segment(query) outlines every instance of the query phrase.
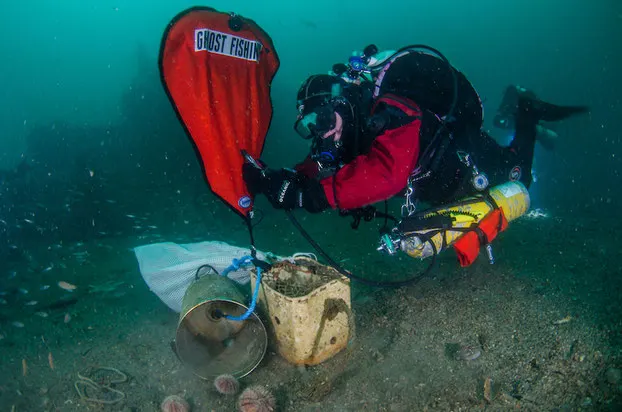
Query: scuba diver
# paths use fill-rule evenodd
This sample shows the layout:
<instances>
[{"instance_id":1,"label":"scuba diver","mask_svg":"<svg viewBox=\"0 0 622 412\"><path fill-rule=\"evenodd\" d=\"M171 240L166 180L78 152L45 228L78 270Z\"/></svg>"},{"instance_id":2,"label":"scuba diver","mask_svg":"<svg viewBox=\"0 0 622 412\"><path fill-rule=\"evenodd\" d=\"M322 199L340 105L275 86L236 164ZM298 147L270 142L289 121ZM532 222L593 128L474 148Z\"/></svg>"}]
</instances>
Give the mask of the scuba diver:
<instances>
[{"instance_id":1,"label":"scuba diver","mask_svg":"<svg viewBox=\"0 0 622 412\"><path fill-rule=\"evenodd\" d=\"M464 74L457 70L436 50L423 46L408 46L397 51L380 53L374 45L369 45L361 55L352 56L347 64L335 64L332 74L311 75L300 87L297 97L298 117L294 127L298 135L311 141L310 155L294 169L264 170L245 163L244 177L250 192L254 194L263 193L274 207L287 210L302 208L315 214L329 208L344 210L356 210L402 193L406 196L401 215L413 213L419 201L434 205L446 204L508 181L519 181L528 188L532 180L531 172L536 141L553 135L540 123L559 121L588 110L582 106L560 106L542 101L532 92L517 86L509 86L494 121L495 126L516 131L508 147L501 146L482 129L483 111L479 95Z\"/></svg>"},{"instance_id":2,"label":"scuba diver","mask_svg":"<svg viewBox=\"0 0 622 412\"><path fill-rule=\"evenodd\" d=\"M494 120L495 126L515 131L514 137L507 147L501 146L483 130L483 108L479 95L463 73L454 68L440 52L426 46L408 46L393 53L379 53L375 46L369 45L362 54L352 56L347 64L334 65L332 74L311 76L302 84L297 97L298 117L294 127L298 134L311 141L311 151L305 160L293 169L270 170L258 161L244 163L243 174L249 191L253 194L264 193L273 207L289 211L300 207L315 214L329 208L339 209L340 215L354 217L352 228L357 228L361 220L369 221L376 217L385 217L378 250L393 255L401 250L413 258L433 257L429 267L422 274L407 281L390 282L393 286L417 281L432 269L437 254L452 245L461 266L470 266L485 246L490 264L495 261L491 243L507 227L509 222L523 215L529 208L529 193L536 140L552 140L554 133L543 126L541 122L555 122L589 110L583 106L561 106L542 101L533 92L518 86L508 86ZM399 194L404 196L399 221L388 214L387 200ZM385 213L380 213L372 204L385 200ZM391 230L386 224L389 218L397 222ZM419 212L419 202L429 205ZM329 256L313 245L328 260Z\"/></svg>"}]
</instances>

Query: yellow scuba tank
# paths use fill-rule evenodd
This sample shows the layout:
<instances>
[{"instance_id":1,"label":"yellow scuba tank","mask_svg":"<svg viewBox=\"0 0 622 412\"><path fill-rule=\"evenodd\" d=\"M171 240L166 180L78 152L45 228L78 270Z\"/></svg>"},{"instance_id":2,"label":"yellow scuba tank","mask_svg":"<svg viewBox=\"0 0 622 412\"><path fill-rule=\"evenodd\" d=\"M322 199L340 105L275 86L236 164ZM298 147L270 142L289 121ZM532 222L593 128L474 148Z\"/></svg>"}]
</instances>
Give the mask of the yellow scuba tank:
<instances>
[{"instance_id":1,"label":"yellow scuba tank","mask_svg":"<svg viewBox=\"0 0 622 412\"><path fill-rule=\"evenodd\" d=\"M454 204L444 206L434 209L427 210L403 219L398 226L399 241L393 240L393 246L403 251L413 258L425 258L438 253L452 245L458 240L470 229L477 227L483 219L490 215L497 207L502 210L507 222L514 220L526 213L529 208L530 202L529 193L523 184L519 182L508 182L488 189L489 196L476 196L463 199Z\"/></svg>"}]
</instances>

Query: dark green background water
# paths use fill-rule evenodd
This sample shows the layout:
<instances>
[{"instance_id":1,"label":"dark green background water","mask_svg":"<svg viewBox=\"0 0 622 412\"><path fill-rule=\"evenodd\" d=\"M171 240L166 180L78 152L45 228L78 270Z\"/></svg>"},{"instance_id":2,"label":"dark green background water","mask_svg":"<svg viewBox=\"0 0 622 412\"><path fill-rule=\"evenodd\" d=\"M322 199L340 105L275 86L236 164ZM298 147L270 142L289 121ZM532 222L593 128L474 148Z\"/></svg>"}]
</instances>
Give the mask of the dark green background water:
<instances>
[{"instance_id":1,"label":"dark green background water","mask_svg":"<svg viewBox=\"0 0 622 412\"><path fill-rule=\"evenodd\" d=\"M85 238L101 232L122 234L127 228L117 218L125 214L160 210L164 205L183 207L197 197L210 202L210 213L220 209L226 219L238 219L209 195L190 144L173 115L158 78L156 59L163 29L175 14L196 2L27 1L4 4L1 13L0 82L2 93L0 116L0 168L8 171L2 186L2 247L23 243L23 239ZM281 67L273 83L274 118L263 155L272 167L291 166L305 155L308 143L296 137L292 129L296 89L308 75L329 70L333 63L344 61L351 52L375 42L382 50L420 42L441 50L455 66L467 74L484 99L488 127L505 85L517 82L553 102L590 105L592 114L570 120L557 128L562 140L554 153L538 150L536 164L539 180L532 188L533 206L548 208L553 215L595 215L601 224L617 216L620 183L621 73L622 3L612 0L447 1L425 2L387 1L319 1L298 5L294 2L217 1L206 4L223 11L234 11L255 20L271 35L281 58ZM27 172L14 172L23 157L28 164ZM42 230L29 227L22 219L34 220ZM503 132L492 130L500 140L508 140Z\"/></svg>"},{"instance_id":2,"label":"dark green background water","mask_svg":"<svg viewBox=\"0 0 622 412\"><path fill-rule=\"evenodd\" d=\"M483 381L488 376L503 389L490 406L502 410L515 406L535 410L620 410L622 367L620 230L622 107L622 2L618 0L454 0L420 1L316 0L308 2L247 0L200 4L252 18L271 35L282 62L273 84L274 115L263 158L274 168L290 166L304 157L309 147L293 131L296 91L308 74L321 73L371 42L386 50L420 42L438 49L471 80L484 100L486 125L499 140L507 142L508 134L492 128L492 117L506 85L519 83L555 103L590 105L591 113L556 125L561 140L554 152L536 148L537 181L531 188L532 206L544 208L550 219L514 221L495 243L496 265L488 265L484 254L468 269L459 268L452 250L442 254L433 274L414 287L373 291L354 283L352 297L358 337L346 356L311 369L290 367L272 353L242 385L261 384L275 390L280 410L449 410L485 408ZM74 389L75 374L87 365L116 365L130 376L126 409L154 411L169 393L185 394L198 409L234 410L235 398L217 397L208 383L178 373L181 366L168 347L178 319L148 288L140 276L132 248L165 240L179 243L220 240L248 247L248 234L242 220L209 191L193 148L178 122L160 84L156 61L163 29L178 12L197 3L182 1L5 0L0 8L0 370L0 410L85 410ZM337 260L360 276L395 279L412 276L427 265L402 255L387 258L376 251L379 224L362 224L357 233L349 228L350 221L331 211L316 215L296 213L304 227ZM260 197L256 204L265 217L256 229L258 249L283 254L313 250L283 216ZM473 364L446 357L443 349L449 345L482 345L482 357ZM73 294L56 286L60 279L78 286ZM47 368L47 354L53 353L57 369Z\"/></svg>"}]
</instances>

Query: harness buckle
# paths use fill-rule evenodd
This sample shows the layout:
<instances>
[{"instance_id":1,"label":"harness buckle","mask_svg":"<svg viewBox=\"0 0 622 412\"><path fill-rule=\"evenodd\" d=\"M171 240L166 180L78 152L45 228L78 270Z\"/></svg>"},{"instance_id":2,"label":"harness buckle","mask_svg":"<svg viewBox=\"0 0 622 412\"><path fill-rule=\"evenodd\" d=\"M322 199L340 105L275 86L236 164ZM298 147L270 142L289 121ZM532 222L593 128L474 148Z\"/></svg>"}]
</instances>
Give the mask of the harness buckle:
<instances>
[{"instance_id":1,"label":"harness buckle","mask_svg":"<svg viewBox=\"0 0 622 412\"><path fill-rule=\"evenodd\" d=\"M473 177L472 176L471 182L474 187L477 191L482 191L486 189L489 185L489 181L485 173L481 173L472 159L470 154L466 152L462 151L457 151L456 153L459 159L466 167L471 169Z\"/></svg>"},{"instance_id":2,"label":"harness buckle","mask_svg":"<svg viewBox=\"0 0 622 412\"><path fill-rule=\"evenodd\" d=\"M405 198L404 202L401 207L401 216L406 217L410 216L416 212L416 204L413 200L414 190L413 184L413 180L410 176L406 187Z\"/></svg>"}]
</instances>

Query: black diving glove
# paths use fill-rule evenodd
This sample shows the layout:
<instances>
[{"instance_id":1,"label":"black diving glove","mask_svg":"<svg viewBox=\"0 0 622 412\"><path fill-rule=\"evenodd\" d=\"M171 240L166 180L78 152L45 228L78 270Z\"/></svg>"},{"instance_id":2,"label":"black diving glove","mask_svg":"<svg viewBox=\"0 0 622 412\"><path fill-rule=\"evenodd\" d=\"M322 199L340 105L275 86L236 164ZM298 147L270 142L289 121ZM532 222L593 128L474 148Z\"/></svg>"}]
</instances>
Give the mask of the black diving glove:
<instances>
[{"instance_id":1,"label":"black diving glove","mask_svg":"<svg viewBox=\"0 0 622 412\"><path fill-rule=\"evenodd\" d=\"M248 191L254 198L257 194L262 193L265 185L264 182L265 179L264 170L260 169L249 163L243 163L242 170L243 178L246 184ZM263 166L263 162L259 164Z\"/></svg>"},{"instance_id":2,"label":"black diving glove","mask_svg":"<svg viewBox=\"0 0 622 412\"><path fill-rule=\"evenodd\" d=\"M312 213L321 212L330 206L327 200L322 186L317 180L308 178L292 170L286 169L282 169L277 171L266 171L263 181L261 192L265 194L273 207L280 209L291 210L297 208L303 208Z\"/></svg>"}]
</instances>

